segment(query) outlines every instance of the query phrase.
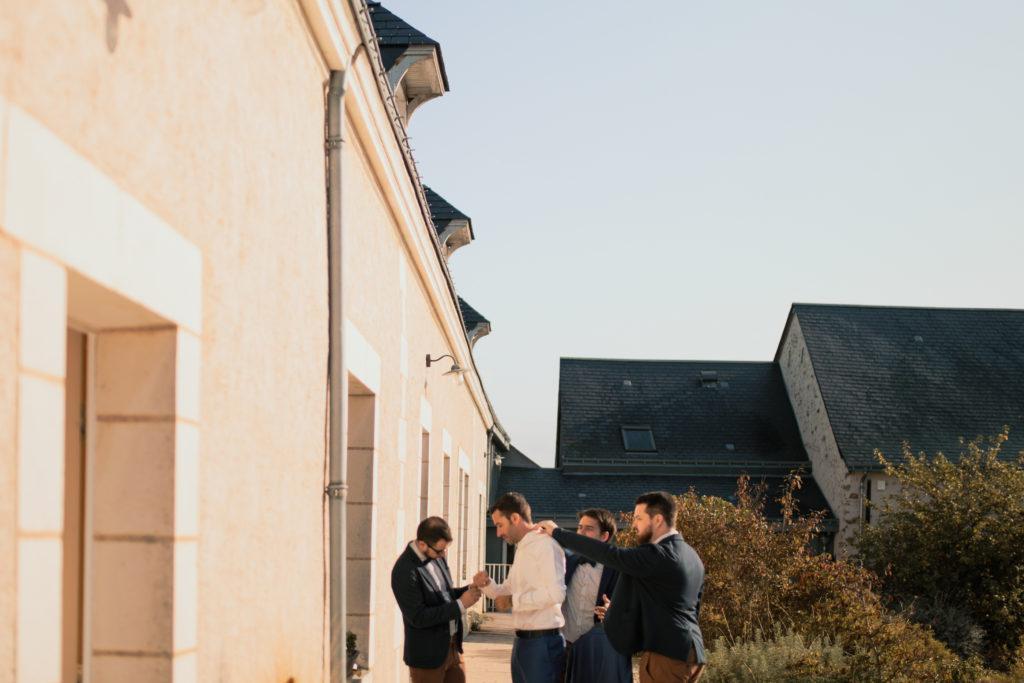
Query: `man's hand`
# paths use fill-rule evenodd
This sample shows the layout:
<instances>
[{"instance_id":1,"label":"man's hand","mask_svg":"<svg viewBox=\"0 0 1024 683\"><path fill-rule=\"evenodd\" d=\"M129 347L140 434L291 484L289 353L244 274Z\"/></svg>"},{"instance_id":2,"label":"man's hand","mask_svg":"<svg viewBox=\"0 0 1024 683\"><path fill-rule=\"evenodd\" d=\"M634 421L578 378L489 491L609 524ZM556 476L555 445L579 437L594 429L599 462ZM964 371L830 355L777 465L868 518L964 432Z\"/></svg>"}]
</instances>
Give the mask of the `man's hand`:
<instances>
[{"instance_id":1,"label":"man's hand","mask_svg":"<svg viewBox=\"0 0 1024 683\"><path fill-rule=\"evenodd\" d=\"M538 529L545 534L549 536L553 536L553 530L559 527L557 525L553 520L546 520L538 523Z\"/></svg>"},{"instance_id":2,"label":"man's hand","mask_svg":"<svg viewBox=\"0 0 1024 683\"><path fill-rule=\"evenodd\" d=\"M488 585L492 581L486 571L482 570L476 573L473 578L473 586L477 588L482 588Z\"/></svg>"},{"instance_id":3,"label":"man's hand","mask_svg":"<svg viewBox=\"0 0 1024 683\"><path fill-rule=\"evenodd\" d=\"M462 603L463 607L468 608L475 604L481 598L481 592L479 588L471 585L462 594L458 599Z\"/></svg>"},{"instance_id":4,"label":"man's hand","mask_svg":"<svg viewBox=\"0 0 1024 683\"><path fill-rule=\"evenodd\" d=\"M495 607L498 612L510 612L512 609L512 595L502 595L495 598Z\"/></svg>"},{"instance_id":5,"label":"man's hand","mask_svg":"<svg viewBox=\"0 0 1024 683\"><path fill-rule=\"evenodd\" d=\"M607 610L610 606L611 602L607 595L603 593L602 598L603 602L603 606L595 606L594 611L596 616L599 621L603 621L606 615Z\"/></svg>"}]
</instances>

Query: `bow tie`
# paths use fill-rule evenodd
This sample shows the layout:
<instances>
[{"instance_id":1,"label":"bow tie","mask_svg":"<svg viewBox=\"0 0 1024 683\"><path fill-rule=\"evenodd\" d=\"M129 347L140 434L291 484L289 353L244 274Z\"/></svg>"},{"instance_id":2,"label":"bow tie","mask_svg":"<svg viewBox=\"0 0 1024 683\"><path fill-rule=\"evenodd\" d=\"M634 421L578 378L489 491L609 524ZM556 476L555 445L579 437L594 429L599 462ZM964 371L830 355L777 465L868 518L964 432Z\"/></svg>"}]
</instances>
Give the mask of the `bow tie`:
<instances>
[{"instance_id":1,"label":"bow tie","mask_svg":"<svg viewBox=\"0 0 1024 683\"><path fill-rule=\"evenodd\" d=\"M580 556L579 565L583 565L596 566L596 562L594 560L590 559Z\"/></svg>"}]
</instances>

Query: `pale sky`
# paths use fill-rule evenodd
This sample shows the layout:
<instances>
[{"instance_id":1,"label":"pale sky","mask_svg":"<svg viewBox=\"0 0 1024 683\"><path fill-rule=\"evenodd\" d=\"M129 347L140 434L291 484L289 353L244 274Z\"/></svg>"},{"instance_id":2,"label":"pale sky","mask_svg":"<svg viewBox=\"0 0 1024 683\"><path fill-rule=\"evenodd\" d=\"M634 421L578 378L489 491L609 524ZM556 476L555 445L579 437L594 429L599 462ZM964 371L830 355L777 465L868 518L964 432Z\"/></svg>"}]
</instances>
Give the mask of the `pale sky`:
<instances>
[{"instance_id":1,"label":"pale sky","mask_svg":"<svg viewBox=\"0 0 1024 683\"><path fill-rule=\"evenodd\" d=\"M553 464L559 357L771 360L791 302L1024 308L1024 3L1018 0L789 2L664 1L660 2L391 0L383 5L441 43L452 91L416 111L409 132L424 181L473 219L476 241L453 255L450 265L462 297L492 321L493 332L476 345L475 358L499 418L518 447L542 465Z\"/></svg>"}]
</instances>

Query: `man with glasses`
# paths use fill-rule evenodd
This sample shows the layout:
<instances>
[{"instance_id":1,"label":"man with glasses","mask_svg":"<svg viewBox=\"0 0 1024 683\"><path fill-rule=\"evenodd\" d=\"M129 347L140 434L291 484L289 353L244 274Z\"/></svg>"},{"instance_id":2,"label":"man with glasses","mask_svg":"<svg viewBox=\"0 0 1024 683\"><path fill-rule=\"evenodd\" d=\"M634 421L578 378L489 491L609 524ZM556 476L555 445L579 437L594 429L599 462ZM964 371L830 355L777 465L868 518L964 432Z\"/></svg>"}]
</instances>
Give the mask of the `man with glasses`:
<instances>
[{"instance_id":1,"label":"man with glasses","mask_svg":"<svg viewBox=\"0 0 1024 683\"><path fill-rule=\"evenodd\" d=\"M403 616L405 639L403 660L409 666L412 683L466 683L465 667L462 653L464 611L479 600L481 593L476 586L454 587L445 557L453 538L448 524L441 517L428 517L418 525L416 537L397 560L392 571L392 589Z\"/></svg>"}]
</instances>

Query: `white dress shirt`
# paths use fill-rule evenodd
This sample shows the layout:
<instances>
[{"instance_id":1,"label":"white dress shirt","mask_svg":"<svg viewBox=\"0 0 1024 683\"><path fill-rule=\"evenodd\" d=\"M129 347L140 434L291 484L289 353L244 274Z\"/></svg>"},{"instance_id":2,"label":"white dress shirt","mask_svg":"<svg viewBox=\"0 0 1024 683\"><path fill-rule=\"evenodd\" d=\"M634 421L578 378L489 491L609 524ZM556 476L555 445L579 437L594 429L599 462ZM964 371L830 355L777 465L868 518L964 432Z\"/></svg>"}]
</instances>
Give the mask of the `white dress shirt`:
<instances>
[{"instance_id":1,"label":"white dress shirt","mask_svg":"<svg viewBox=\"0 0 1024 683\"><path fill-rule=\"evenodd\" d=\"M651 543L655 545L659 543L663 540L675 534L678 534L678 531L672 530L660 536L656 539L654 539Z\"/></svg>"},{"instance_id":2,"label":"white dress shirt","mask_svg":"<svg viewBox=\"0 0 1024 683\"><path fill-rule=\"evenodd\" d=\"M567 643L572 643L594 627L594 610L597 603L599 586L604 566L600 564L593 565L580 563L577 567L567 588L566 600L562 607L565 624L563 634Z\"/></svg>"},{"instance_id":3,"label":"white dress shirt","mask_svg":"<svg viewBox=\"0 0 1024 683\"><path fill-rule=\"evenodd\" d=\"M465 608L462 601L451 597L446 588L446 583L441 570L437 561L429 558L419 550L414 539L409 546L422 562L428 562L425 566L429 574L434 581L438 590L457 602L461 613L465 614ZM449 620L449 630L451 636L457 633L457 624L455 620Z\"/></svg>"},{"instance_id":4,"label":"white dress shirt","mask_svg":"<svg viewBox=\"0 0 1024 683\"><path fill-rule=\"evenodd\" d=\"M560 628L566 623L560 609L566 594L564 581L565 569L565 555L560 545L549 536L536 531L527 533L517 545L513 562L505 582L497 585L493 580L481 590L490 599L511 594L513 625L516 630L542 630Z\"/></svg>"}]
</instances>

